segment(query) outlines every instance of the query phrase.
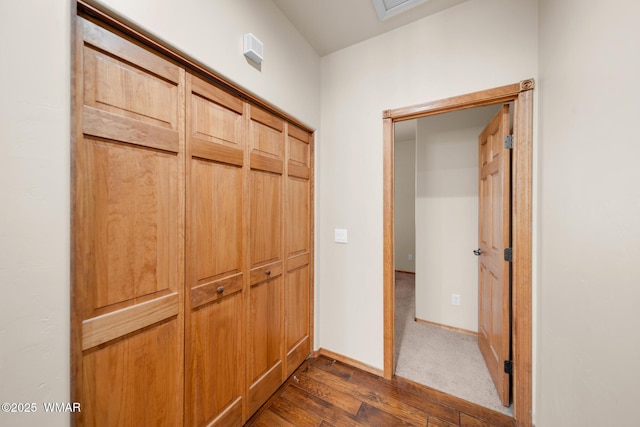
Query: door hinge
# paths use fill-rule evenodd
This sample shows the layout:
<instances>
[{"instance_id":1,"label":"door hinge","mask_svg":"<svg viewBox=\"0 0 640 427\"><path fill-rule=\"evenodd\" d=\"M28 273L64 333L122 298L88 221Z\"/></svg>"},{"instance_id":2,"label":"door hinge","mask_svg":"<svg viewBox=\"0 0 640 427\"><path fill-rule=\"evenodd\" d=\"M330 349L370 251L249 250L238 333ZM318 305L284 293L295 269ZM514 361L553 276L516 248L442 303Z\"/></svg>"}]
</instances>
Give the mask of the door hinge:
<instances>
[{"instance_id":1,"label":"door hinge","mask_svg":"<svg viewBox=\"0 0 640 427\"><path fill-rule=\"evenodd\" d=\"M508 262L512 262L513 260L513 253L512 248L505 248L504 251L504 260Z\"/></svg>"},{"instance_id":2,"label":"door hinge","mask_svg":"<svg viewBox=\"0 0 640 427\"><path fill-rule=\"evenodd\" d=\"M513 149L514 142L513 137L513 135L506 135L504 141L504 145L505 149Z\"/></svg>"},{"instance_id":3,"label":"door hinge","mask_svg":"<svg viewBox=\"0 0 640 427\"><path fill-rule=\"evenodd\" d=\"M512 373L513 375L513 361L511 360L505 360L504 363L504 372L511 375Z\"/></svg>"}]
</instances>

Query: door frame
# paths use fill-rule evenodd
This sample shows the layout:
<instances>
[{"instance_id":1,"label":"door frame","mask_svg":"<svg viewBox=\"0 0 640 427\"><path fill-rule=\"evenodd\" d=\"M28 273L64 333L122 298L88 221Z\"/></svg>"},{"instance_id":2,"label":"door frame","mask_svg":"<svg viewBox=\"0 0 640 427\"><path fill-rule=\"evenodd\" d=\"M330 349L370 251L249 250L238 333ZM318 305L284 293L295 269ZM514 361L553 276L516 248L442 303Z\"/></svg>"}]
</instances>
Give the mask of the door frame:
<instances>
[{"instance_id":1,"label":"door frame","mask_svg":"<svg viewBox=\"0 0 640 427\"><path fill-rule=\"evenodd\" d=\"M511 204L512 208L512 245L513 251L512 274L512 342L513 366L512 389L514 417L518 426L527 427L532 425L532 189L533 171L532 167L533 119L533 99L534 79L527 79L517 83L411 106L383 111L383 269L384 319L384 378L391 379L394 375L394 314L395 310L394 239L394 123L439 114L477 107L512 102L514 106L513 125L514 143L511 174L513 191Z\"/></svg>"}]
</instances>

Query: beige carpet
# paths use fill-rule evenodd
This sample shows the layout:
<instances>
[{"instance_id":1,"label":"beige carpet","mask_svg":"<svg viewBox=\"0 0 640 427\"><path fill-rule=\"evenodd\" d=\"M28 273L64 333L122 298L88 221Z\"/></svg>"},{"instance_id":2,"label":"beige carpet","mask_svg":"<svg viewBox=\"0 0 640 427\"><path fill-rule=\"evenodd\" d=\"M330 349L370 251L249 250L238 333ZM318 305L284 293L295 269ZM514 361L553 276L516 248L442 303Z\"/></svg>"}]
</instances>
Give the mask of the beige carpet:
<instances>
[{"instance_id":1,"label":"beige carpet","mask_svg":"<svg viewBox=\"0 0 640 427\"><path fill-rule=\"evenodd\" d=\"M504 407L501 403L479 349L475 336L421 323L415 322L415 275L396 272L395 340L396 346L396 375L442 391L508 415L512 415L512 407Z\"/></svg>"}]
</instances>

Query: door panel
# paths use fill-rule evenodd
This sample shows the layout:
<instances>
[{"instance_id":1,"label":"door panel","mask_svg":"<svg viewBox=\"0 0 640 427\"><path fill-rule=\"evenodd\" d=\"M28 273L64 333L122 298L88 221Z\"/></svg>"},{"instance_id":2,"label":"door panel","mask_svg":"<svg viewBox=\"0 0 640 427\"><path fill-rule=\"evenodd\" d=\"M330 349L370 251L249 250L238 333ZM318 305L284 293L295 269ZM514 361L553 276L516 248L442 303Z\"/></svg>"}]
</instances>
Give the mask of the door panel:
<instances>
[{"instance_id":1,"label":"door panel","mask_svg":"<svg viewBox=\"0 0 640 427\"><path fill-rule=\"evenodd\" d=\"M508 105L504 105L479 136L479 214L479 244L480 248L479 265L479 320L478 343L501 400L506 407L510 404L510 376L504 372L504 361L510 360L510 289L509 263L504 260L504 249L510 246L510 151L504 148L504 140L510 129Z\"/></svg>"},{"instance_id":2,"label":"door panel","mask_svg":"<svg viewBox=\"0 0 640 427\"><path fill-rule=\"evenodd\" d=\"M180 341L182 332L178 327L178 322L173 318L103 346L86 351L83 360L83 387L85 392L82 404L83 424L91 426L142 426L147 425L172 427L182 424L182 402L181 393L175 392L182 389L182 375L176 375L176 371L181 374L182 347L175 344ZM144 410L140 408L153 408L153 410Z\"/></svg>"},{"instance_id":3,"label":"door panel","mask_svg":"<svg viewBox=\"0 0 640 427\"><path fill-rule=\"evenodd\" d=\"M300 254L309 252L309 208L310 204L309 195L309 180L292 177L288 177L287 199L286 232L287 240L287 256L290 257Z\"/></svg>"},{"instance_id":4,"label":"door panel","mask_svg":"<svg viewBox=\"0 0 640 427\"><path fill-rule=\"evenodd\" d=\"M241 425L243 416L244 382L243 364L238 362L244 359L245 274L244 264L244 177L242 152L245 146L243 131L243 103L197 77L190 74L187 78L187 148L189 155L187 170L187 249L187 308L186 349L187 369L185 377L186 391L185 424L191 426L214 425Z\"/></svg>"},{"instance_id":5,"label":"door panel","mask_svg":"<svg viewBox=\"0 0 640 427\"><path fill-rule=\"evenodd\" d=\"M287 177L285 233L286 241L286 270L284 290L285 341L286 361L286 374L290 375L304 360L311 352L311 257L311 200L310 166L311 158L311 134L289 124L287 134Z\"/></svg>"},{"instance_id":6,"label":"door panel","mask_svg":"<svg viewBox=\"0 0 640 427\"><path fill-rule=\"evenodd\" d=\"M192 400L187 425L199 426L208 425L211 421L228 413L235 414L222 425L242 425L242 404L243 386L239 379L243 378L243 365L237 361L243 360L242 345L243 322L239 321L243 312L242 291L237 292L199 307L192 311L190 322L191 328L190 340L191 344L191 384L189 394Z\"/></svg>"},{"instance_id":7,"label":"door panel","mask_svg":"<svg viewBox=\"0 0 640 427\"><path fill-rule=\"evenodd\" d=\"M252 413L276 390L284 379L283 354L283 276L284 240L282 231L283 227L283 178L282 173L284 169L284 122L260 109L251 106L250 113L250 147L249 198L250 202L249 217L249 265L251 270L247 365L248 387L248 412Z\"/></svg>"},{"instance_id":8,"label":"door panel","mask_svg":"<svg viewBox=\"0 0 640 427\"><path fill-rule=\"evenodd\" d=\"M253 413L272 395L284 380L283 371L282 348L282 307L281 303L282 289L282 274L275 277L252 285L250 293L249 342L247 357L247 370L249 378L248 412Z\"/></svg>"},{"instance_id":9,"label":"door panel","mask_svg":"<svg viewBox=\"0 0 640 427\"><path fill-rule=\"evenodd\" d=\"M75 228L74 327L80 338L75 395L88 407L77 417L78 425L177 425L182 422L183 366L183 309L184 251L183 240L184 218L184 170L183 166L184 140L178 112L184 103L184 71L172 63L154 55L129 40L109 32L87 20L78 17L79 52L82 75L81 88L82 116L78 118L82 133L75 141Z\"/></svg>"},{"instance_id":10,"label":"door panel","mask_svg":"<svg viewBox=\"0 0 640 427\"><path fill-rule=\"evenodd\" d=\"M250 251L252 268L282 260L282 239L281 235L282 217L282 176L274 173L252 170L250 184L251 214L250 218L251 224L250 228L251 244Z\"/></svg>"},{"instance_id":11,"label":"door panel","mask_svg":"<svg viewBox=\"0 0 640 427\"><path fill-rule=\"evenodd\" d=\"M197 285L229 275L239 273L242 267L242 171L240 167L195 159L192 162L192 169L193 197L191 207L194 211L196 249L195 264L197 280Z\"/></svg>"},{"instance_id":12,"label":"door panel","mask_svg":"<svg viewBox=\"0 0 640 427\"><path fill-rule=\"evenodd\" d=\"M304 361L311 351L310 344L310 275L308 261L302 267L288 271L287 273L284 291L285 328L286 362L286 371L287 376L293 373L298 366Z\"/></svg>"}]
</instances>

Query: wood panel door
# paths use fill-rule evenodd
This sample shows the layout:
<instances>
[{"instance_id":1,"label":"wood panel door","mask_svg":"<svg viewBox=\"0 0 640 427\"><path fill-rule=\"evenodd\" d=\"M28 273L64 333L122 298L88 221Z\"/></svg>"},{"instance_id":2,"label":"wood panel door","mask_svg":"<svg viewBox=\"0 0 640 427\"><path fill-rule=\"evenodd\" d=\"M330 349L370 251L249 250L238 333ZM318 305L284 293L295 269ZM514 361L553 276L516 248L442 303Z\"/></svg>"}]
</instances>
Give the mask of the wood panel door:
<instances>
[{"instance_id":1,"label":"wood panel door","mask_svg":"<svg viewBox=\"0 0 640 427\"><path fill-rule=\"evenodd\" d=\"M504 105L479 136L479 253L479 320L478 343L501 400L506 407L510 404L510 376L504 371L504 362L510 359L510 265L505 259L505 248L510 247L510 151L505 148L505 137L510 133L509 106Z\"/></svg>"},{"instance_id":2,"label":"wood panel door","mask_svg":"<svg viewBox=\"0 0 640 427\"><path fill-rule=\"evenodd\" d=\"M283 181L285 142L285 123L280 119L258 108L251 106L250 111L250 165L248 197L250 206L249 223L249 253L250 287L248 325L247 375L248 379L248 413L253 413L280 385L284 379L283 345L283 240Z\"/></svg>"},{"instance_id":3,"label":"wood panel door","mask_svg":"<svg viewBox=\"0 0 640 427\"><path fill-rule=\"evenodd\" d=\"M286 264L284 286L285 345L286 353L286 376L292 374L311 352L311 279L312 269L311 242L312 214L311 185L312 137L308 132L289 124L287 130L287 142L285 224L285 231Z\"/></svg>"},{"instance_id":4,"label":"wood panel door","mask_svg":"<svg viewBox=\"0 0 640 427\"><path fill-rule=\"evenodd\" d=\"M247 274L243 267L245 250L244 199L244 163L245 135L244 102L194 75L187 75L187 151L189 161L187 165L187 287L186 300L187 312L185 333L186 341L186 385L185 426L220 426L243 425L244 358L245 296L244 287Z\"/></svg>"},{"instance_id":5,"label":"wood panel door","mask_svg":"<svg viewBox=\"0 0 640 427\"><path fill-rule=\"evenodd\" d=\"M72 331L74 399L84 405L77 419L79 425L104 426L176 426L182 423L183 394L184 172L184 137L182 116L184 105L184 70L135 43L82 18L77 19L77 40L76 101L78 129L74 147L74 269Z\"/></svg>"}]
</instances>

